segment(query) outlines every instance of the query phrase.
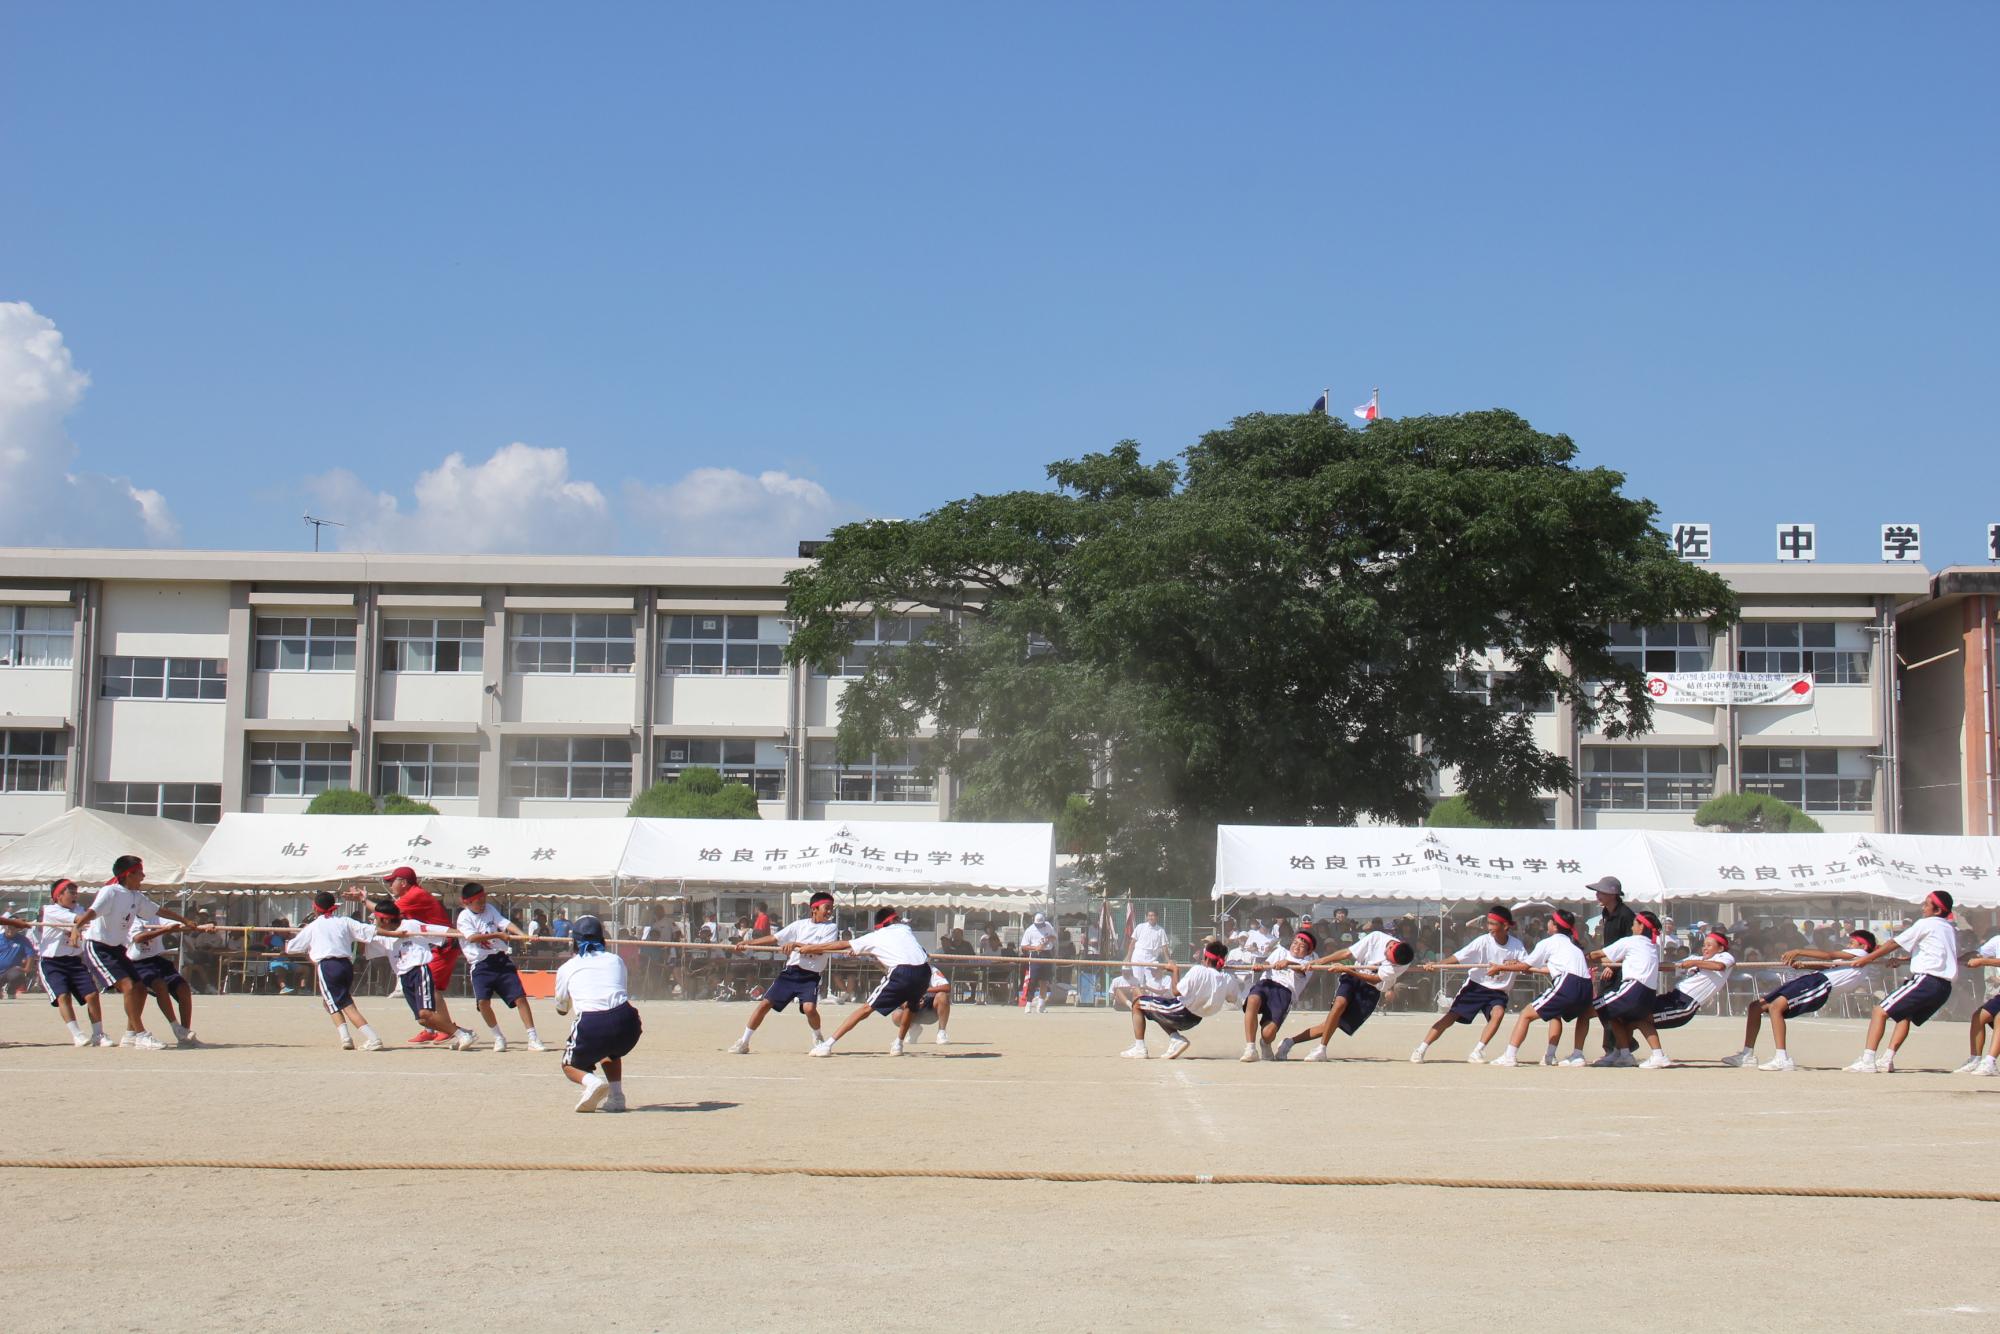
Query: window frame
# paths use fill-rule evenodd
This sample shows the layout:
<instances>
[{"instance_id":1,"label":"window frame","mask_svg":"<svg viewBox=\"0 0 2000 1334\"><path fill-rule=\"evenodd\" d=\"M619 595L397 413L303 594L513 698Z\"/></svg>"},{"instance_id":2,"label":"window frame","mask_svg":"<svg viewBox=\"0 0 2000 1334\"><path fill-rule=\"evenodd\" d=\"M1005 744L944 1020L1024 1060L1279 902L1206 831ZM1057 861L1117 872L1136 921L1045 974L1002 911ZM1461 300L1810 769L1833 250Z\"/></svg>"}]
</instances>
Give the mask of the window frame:
<instances>
[{"instance_id":1,"label":"window frame","mask_svg":"<svg viewBox=\"0 0 2000 1334\"><path fill-rule=\"evenodd\" d=\"M588 676L631 675L636 667L635 614L628 612L603 613L550 611L508 613L508 671L525 675ZM593 618L606 626L602 633L586 633ZM612 633L611 622L623 622L623 635ZM553 651L557 645L567 645L567 652L559 655ZM559 656L565 660L562 666L548 666ZM602 662L584 662L586 657L602 657ZM568 627L558 632L558 623Z\"/></svg>"},{"instance_id":2,"label":"window frame","mask_svg":"<svg viewBox=\"0 0 2000 1334\"><path fill-rule=\"evenodd\" d=\"M782 618L757 614L686 611L663 611L660 617L659 674L663 676L713 676L773 678L785 675L784 652L790 638L788 630L779 640L765 639L766 622L780 623Z\"/></svg>"},{"instance_id":3,"label":"window frame","mask_svg":"<svg viewBox=\"0 0 2000 1334\"><path fill-rule=\"evenodd\" d=\"M92 784L91 809L114 813L148 815L203 824L219 824L221 813L221 783L101 781ZM151 789L151 802L135 803L132 799L133 789ZM124 794L106 805L106 792L113 788ZM168 797L185 798L170 801Z\"/></svg>"},{"instance_id":4,"label":"window frame","mask_svg":"<svg viewBox=\"0 0 2000 1334\"><path fill-rule=\"evenodd\" d=\"M760 802L781 802L785 799L787 767L782 757L775 763L759 763L757 753L761 738L663 737L658 740L654 782L669 782L689 768L704 767L716 770L725 781L751 787ZM675 761L669 754L672 747L686 747L691 757ZM717 757L713 760L693 756L693 751L714 747ZM739 759L730 759L730 747L738 748ZM744 747L748 747L749 759L740 759Z\"/></svg>"},{"instance_id":5,"label":"window frame","mask_svg":"<svg viewBox=\"0 0 2000 1334\"><path fill-rule=\"evenodd\" d=\"M437 799L476 798L478 794L479 746L477 742L378 740L375 759L376 786L379 794L397 792L414 800L427 801ZM437 780L440 770L460 775L450 791L441 790ZM419 769L424 773L419 791L399 781L401 777ZM445 749L469 752L469 760L455 756L441 762L437 752ZM399 755L392 760L385 754L392 748L398 751L422 751L421 757ZM398 781L389 781L388 774L397 774ZM469 781L462 775L469 770Z\"/></svg>"},{"instance_id":6,"label":"window frame","mask_svg":"<svg viewBox=\"0 0 2000 1334\"><path fill-rule=\"evenodd\" d=\"M632 795L632 738L628 735L608 737L536 736L515 738L507 754L507 796L520 800L562 800L571 801L620 800L629 802ZM624 749L622 759L578 759L578 751L599 748L607 751L614 746ZM547 791L543 775L553 773L563 774L562 792ZM601 775L603 782L578 784L579 775ZM521 791L521 777L524 771L530 775L529 791ZM556 745L564 748L561 758L547 754ZM586 789L594 786L601 790L593 792Z\"/></svg>"},{"instance_id":7,"label":"window frame","mask_svg":"<svg viewBox=\"0 0 2000 1334\"><path fill-rule=\"evenodd\" d=\"M7 604L0 607L0 669L49 670L71 670L74 664L75 613L69 605L25 604ZM62 647L62 661L23 661L22 645L29 642L60 643ZM28 625L32 613L64 617L62 627Z\"/></svg>"},{"instance_id":8,"label":"window frame","mask_svg":"<svg viewBox=\"0 0 2000 1334\"><path fill-rule=\"evenodd\" d=\"M1739 625L1736 661L1738 671L1784 675L1810 675L1818 685L1868 685L1873 680L1871 647L1841 647L1838 642L1838 622L1805 620L1795 621L1746 620ZM1769 644L1772 629L1794 630L1793 644ZM1808 631L1824 628L1826 643L1807 643ZM1754 630L1762 642L1752 644L1747 641Z\"/></svg>"},{"instance_id":9,"label":"window frame","mask_svg":"<svg viewBox=\"0 0 2000 1334\"><path fill-rule=\"evenodd\" d=\"M1579 781L1579 801L1582 810L1636 813L1692 813L1715 795L1716 754L1711 746L1584 746ZM1685 768L1690 755L1705 761L1706 768ZM1674 769L1655 764L1670 754L1676 757ZM1606 764L1597 768L1600 756Z\"/></svg>"},{"instance_id":10,"label":"window frame","mask_svg":"<svg viewBox=\"0 0 2000 1334\"><path fill-rule=\"evenodd\" d=\"M290 674L325 674L355 671L359 621L356 616L257 615L253 629L252 660L254 671ZM297 665L284 665L284 652L288 644L297 644Z\"/></svg>"},{"instance_id":11,"label":"window frame","mask_svg":"<svg viewBox=\"0 0 2000 1334\"><path fill-rule=\"evenodd\" d=\"M817 740L808 742L807 801L821 803L892 805L934 805L937 799L937 778L917 779L913 742L906 746L904 763L884 763L879 751L862 760L849 763L839 761L833 740Z\"/></svg>"},{"instance_id":12,"label":"window frame","mask_svg":"<svg viewBox=\"0 0 2000 1334\"><path fill-rule=\"evenodd\" d=\"M1774 796L1810 814L1873 814L1875 807L1875 775L1850 775L1840 770L1838 749L1823 747L1744 746L1739 749L1739 789L1744 793ZM1798 768L1784 767L1778 757L1796 758ZM1763 767L1752 769L1753 756Z\"/></svg>"},{"instance_id":13,"label":"window frame","mask_svg":"<svg viewBox=\"0 0 2000 1334\"><path fill-rule=\"evenodd\" d=\"M1614 659L1630 663L1643 675L1694 673L1714 670L1715 640L1705 623L1691 621L1681 621L1655 626L1636 626L1617 622L1608 628L1611 639L1608 651ZM1657 665L1671 654L1672 665Z\"/></svg>"},{"instance_id":14,"label":"window frame","mask_svg":"<svg viewBox=\"0 0 2000 1334\"><path fill-rule=\"evenodd\" d=\"M102 699L183 702L221 702L227 698L227 659L165 657L149 655L106 655L101 658L99 695ZM157 683L161 693L142 693L138 688L142 682ZM114 683L121 680L129 684L123 694L114 690ZM115 664L131 664L125 671L116 670ZM141 669L158 664L158 673ZM181 693L175 693L179 682Z\"/></svg>"},{"instance_id":15,"label":"window frame","mask_svg":"<svg viewBox=\"0 0 2000 1334\"><path fill-rule=\"evenodd\" d=\"M382 671L413 675L484 675L485 623L477 618L435 616L431 617L384 617L382 624ZM430 666L410 666L407 661L415 652L410 646L429 645ZM449 668L438 665L447 656L455 657L458 665ZM441 629L446 626L458 627L459 633L447 634ZM429 627L425 633L412 632L418 626ZM463 633L468 626L473 633Z\"/></svg>"},{"instance_id":16,"label":"window frame","mask_svg":"<svg viewBox=\"0 0 2000 1334\"><path fill-rule=\"evenodd\" d=\"M34 729L0 730L0 793L28 795L65 792L67 788L68 739L62 731ZM27 771L35 771L41 786L23 786L18 779ZM28 738L35 738L33 749L21 744Z\"/></svg>"}]
</instances>

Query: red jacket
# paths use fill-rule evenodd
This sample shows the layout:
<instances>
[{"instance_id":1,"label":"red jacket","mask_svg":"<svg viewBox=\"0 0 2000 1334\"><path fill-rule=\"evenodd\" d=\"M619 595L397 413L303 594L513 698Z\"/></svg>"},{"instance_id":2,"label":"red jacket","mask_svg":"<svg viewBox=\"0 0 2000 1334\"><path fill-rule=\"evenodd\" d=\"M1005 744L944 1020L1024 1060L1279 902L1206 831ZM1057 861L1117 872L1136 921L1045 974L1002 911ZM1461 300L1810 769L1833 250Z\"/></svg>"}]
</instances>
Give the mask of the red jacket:
<instances>
[{"instance_id":1,"label":"red jacket","mask_svg":"<svg viewBox=\"0 0 2000 1334\"><path fill-rule=\"evenodd\" d=\"M420 884L413 884L396 899L397 907L405 917L427 924L449 927L453 923L440 900ZM437 952L441 954L456 953L460 948L460 942L453 938L438 943Z\"/></svg>"}]
</instances>

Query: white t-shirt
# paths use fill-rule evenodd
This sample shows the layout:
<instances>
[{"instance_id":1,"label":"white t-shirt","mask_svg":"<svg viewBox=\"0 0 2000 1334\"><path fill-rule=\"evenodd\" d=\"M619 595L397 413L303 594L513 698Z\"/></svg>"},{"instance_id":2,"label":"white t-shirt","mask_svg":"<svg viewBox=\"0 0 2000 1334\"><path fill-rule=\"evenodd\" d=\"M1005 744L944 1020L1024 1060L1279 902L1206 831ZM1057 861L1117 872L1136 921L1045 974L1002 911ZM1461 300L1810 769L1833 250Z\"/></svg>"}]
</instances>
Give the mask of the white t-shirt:
<instances>
[{"instance_id":1,"label":"white t-shirt","mask_svg":"<svg viewBox=\"0 0 2000 1334\"><path fill-rule=\"evenodd\" d=\"M1976 954L1982 957L1992 958L2000 957L2000 935L1994 935L1977 948Z\"/></svg>"},{"instance_id":2,"label":"white t-shirt","mask_svg":"<svg viewBox=\"0 0 2000 1334\"><path fill-rule=\"evenodd\" d=\"M1834 967L1824 970L1831 989L1831 994L1839 994L1858 988L1865 979L1867 968ZM1858 947L1851 947L1843 952L1849 957L1856 958L1862 957L1867 952Z\"/></svg>"},{"instance_id":3,"label":"white t-shirt","mask_svg":"<svg viewBox=\"0 0 2000 1334\"><path fill-rule=\"evenodd\" d=\"M929 957L907 924L895 922L856 938L849 944L853 954L873 957L888 971L900 966L920 966L929 964Z\"/></svg>"},{"instance_id":4,"label":"white t-shirt","mask_svg":"<svg viewBox=\"0 0 2000 1334\"><path fill-rule=\"evenodd\" d=\"M568 1001L578 1012L595 1012L611 1009L628 1001L628 977L626 964L620 956L607 949L593 953L577 955L562 964L556 973L555 996L559 1009Z\"/></svg>"},{"instance_id":5,"label":"white t-shirt","mask_svg":"<svg viewBox=\"0 0 2000 1334\"><path fill-rule=\"evenodd\" d=\"M376 939L377 929L374 925L345 915L320 915L310 920L294 934L284 947L287 954L306 954L313 964L332 958L352 959L356 948Z\"/></svg>"},{"instance_id":6,"label":"white t-shirt","mask_svg":"<svg viewBox=\"0 0 2000 1334\"><path fill-rule=\"evenodd\" d=\"M36 934L35 948L38 956L44 958L77 957L82 947L69 944L69 930L79 914L74 910L51 903L43 905L40 918L42 926Z\"/></svg>"},{"instance_id":7,"label":"white t-shirt","mask_svg":"<svg viewBox=\"0 0 2000 1334\"><path fill-rule=\"evenodd\" d=\"M1260 926L1253 925L1243 936L1242 947L1253 958L1260 958L1277 943L1274 935Z\"/></svg>"},{"instance_id":8,"label":"white t-shirt","mask_svg":"<svg viewBox=\"0 0 2000 1334\"><path fill-rule=\"evenodd\" d=\"M84 929L84 939L122 949L129 944L133 921L138 917L153 917L159 914L159 905L141 891L128 890L114 881L100 888L89 908L96 915Z\"/></svg>"},{"instance_id":9,"label":"white t-shirt","mask_svg":"<svg viewBox=\"0 0 2000 1334\"><path fill-rule=\"evenodd\" d=\"M428 965L436 952L429 937L444 937L448 928L404 918L399 930L418 933L408 936L387 936L378 934L367 946L368 952L388 958L395 973L400 976L420 966Z\"/></svg>"},{"instance_id":10,"label":"white t-shirt","mask_svg":"<svg viewBox=\"0 0 2000 1334\"><path fill-rule=\"evenodd\" d=\"M456 918L456 930L466 935L501 932L508 926L507 918L489 902L476 913L470 908L461 908ZM496 955L511 955L510 943L504 941L481 943L466 940L462 942L464 957L472 964Z\"/></svg>"},{"instance_id":11,"label":"white t-shirt","mask_svg":"<svg viewBox=\"0 0 2000 1334\"><path fill-rule=\"evenodd\" d=\"M1265 976L1270 980L1281 983L1296 994L1302 987L1304 979L1303 969L1313 961L1311 957L1303 957L1293 954L1288 948L1276 947L1271 950L1265 961L1272 966Z\"/></svg>"},{"instance_id":12,"label":"white t-shirt","mask_svg":"<svg viewBox=\"0 0 2000 1334\"><path fill-rule=\"evenodd\" d=\"M1248 985L1243 975L1226 973L1204 963L1194 965L1183 972L1175 990L1187 1010L1198 1017L1208 1017L1225 1009L1241 1006Z\"/></svg>"},{"instance_id":13,"label":"white t-shirt","mask_svg":"<svg viewBox=\"0 0 2000 1334\"><path fill-rule=\"evenodd\" d=\"M1622 983L1636 982L1658 990L1659 976L1659 951L1656 942L1637 934L1612 942L1603 949L1605 961L1619 965Z\"/></svg>"},{"instance_id":14,"label":"white t-shirt","mask_svg":"<svg viewBox=\"0 0 2000 1334\"><path fill-rule=\"evenodd\" d=\"M166 954L168 937L164 935L142 943L136 940L137 936L146 931L167 924L157 917L139 917L134 919L132 934L135 938L126 948L127 958L136 961L158 957Z\"/></svg>"},{"instance_id":15,"label":"white t-shirt","mask_svg":"<svg viewBox=\"0 0 2000 1334\"><path fill-rule=\"evenodd\" d=\"M1730 952L1722 951L1704 961L1722 965L1720 970L1705 968L1689 968L1679 973L1675 988L1699 1006L1704 1005L1724 988L1736 961Z\"/></svg>"},{"instance_id":16,"label":"white t-shirt","mask_svg":"<svg viewBox=\"0 0 2000 1334\"><path fill-rule=\"evenodd\" d=\"M796 946L832 943L838 939L838 925L832 921L820 923L807 918L794 921L776 933L774 937L779 944L795 948L787 959L787 966L823 974L829 966L830 956L824 954L804 955L797 952Z\"/></svg>"},{"instance_id":17,"label":"white t-shirt","mask_svg":"<svg viewBox=\"0 0 2000 1334\"><path fill-rule=\"evenodd\" d=\"M1055 942L1055 933L1052 927L1032 923L1023 931L1020 941L1020 950L1025 951L1045 951L1051 949Z\"/></svg>"},{"instance_id":18,"label":"white t-shirt","mask_svg":"<svg viewBox=\"0 0 2000 1334\"><path fill-rule=\"evenodd\" d=\"M1912 974L1939 977L1948 981L1955 979L1959 971L1956 933L1951 923L1940 917L1925 917L1895 937L1895 942L1910 954Z\"/></svg>"},{"instance_id":19,"label":"white t-shirt","mask_svg":"<svg viewBox=\"0 0 2000 1334\"><path fill-rule=\"evenodd\" d=\"M1586 956L1577 943L1564 933L1547 935L1528 955L1525 961L1530 967L1548 969L1552 987L1566 976L1589 976L1590 968Z\"/></svg>"},{"instance_id":20,"label":"white t-shirt","mask_svg":"<svg viewBox=\"0 0 2000 1334\"><path fill-rule=\"evenodd\" d=\"M931 978L927 990L933 992L949 989L950 985L949 981L943 973L934 966L931 970Z\"/></svg>"},{"instance_id":21,"label":"white t-shirt","mask_svg":"<svg viewBox=\"0 0 2000 1334\"><path fill-rule=\"evenodd\" d=\"M1130 942L1131 961L1135 963L1157 963L1165 960L1168 941L1168 936L1164 927L1142 922L1135 927Z\"/></svg>"},{"instance_id":22,"label":"white t-shirt","mask_svg":"<svg viewBox=\"0 0 2000 1334\"><path fill-rule=\"evenodd\" d=\"M1365 968L1377 975L1379 991L1386 993L1392 989L1396 981L1407 969L1409 965L1396 965L1389 961L1389 949L1397 943L1396 938L1386 932L1368 932L1361 936L1352 948L1352 964Z\"/></svg>"},{"instance_id":23,"label":"white t-shirt","mask_svg":"<svg viewBox=\"0 0 2000 1334\"><path fill-rule=\"evenodd\" d=\"M1528 953L1526 946L1516 937L1510 934L1504 942L1497 942L1489 935L1484 935L1458 950L1452 957L1458 963L1487 965L1487 967L1467 974L1467 980L1504 993L1511 988L1516 975L1511 973L1496 973L1490 970L1492 965L1525 959Z\"/></svg>"}]
</instances>

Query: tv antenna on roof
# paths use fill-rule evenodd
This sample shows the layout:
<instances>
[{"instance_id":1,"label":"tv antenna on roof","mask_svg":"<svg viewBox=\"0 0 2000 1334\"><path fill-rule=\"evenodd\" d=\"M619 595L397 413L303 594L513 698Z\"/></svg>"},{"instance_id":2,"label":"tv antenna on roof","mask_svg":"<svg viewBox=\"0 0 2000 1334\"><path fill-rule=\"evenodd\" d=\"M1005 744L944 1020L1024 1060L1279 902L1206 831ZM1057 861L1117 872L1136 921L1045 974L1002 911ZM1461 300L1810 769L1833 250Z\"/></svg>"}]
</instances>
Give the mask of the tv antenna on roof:
<instances>
[{"instance_id":1,"label":"tv antenna on roof","mask_svg":"<svg viewBox=\"0 0 2000 1334\"><path fill-rule=\"evenodd\" d=\"M321 529L326 526L346 526L339 521L316 517L307 512L304 516L304 522L313 527L313 549L316 554L320 551L320 541Z\"/></svg>"}]
</instances>

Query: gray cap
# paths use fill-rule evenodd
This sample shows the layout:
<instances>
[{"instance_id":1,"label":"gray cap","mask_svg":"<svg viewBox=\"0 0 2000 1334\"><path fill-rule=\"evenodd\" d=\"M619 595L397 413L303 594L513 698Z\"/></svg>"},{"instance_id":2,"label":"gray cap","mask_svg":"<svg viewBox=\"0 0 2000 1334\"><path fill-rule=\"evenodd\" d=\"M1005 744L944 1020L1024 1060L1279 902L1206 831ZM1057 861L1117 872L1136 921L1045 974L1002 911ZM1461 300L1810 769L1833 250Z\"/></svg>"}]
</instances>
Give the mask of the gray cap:
<instances>
[{"instance_id":1,"label":"gray cap","mask_svg":"<svg viewBox=\"0 0 2000 1334\"><path fill-rule=\"evenodd\" d=\"M1606 894L1618 897L1623 897L1622 884L1619 879L1613 876L1606 875L1585 888L1595 893Z\"/></svg>"}]
</instances>

